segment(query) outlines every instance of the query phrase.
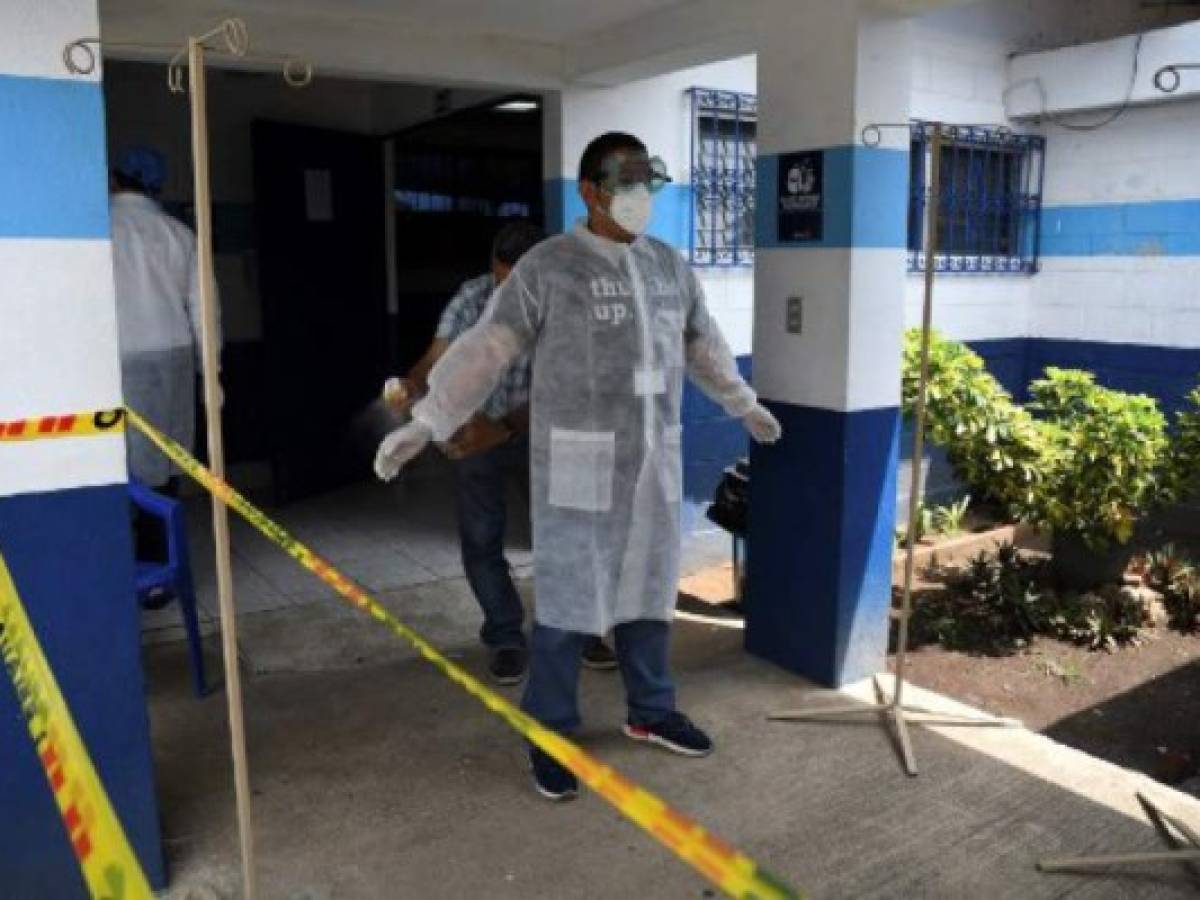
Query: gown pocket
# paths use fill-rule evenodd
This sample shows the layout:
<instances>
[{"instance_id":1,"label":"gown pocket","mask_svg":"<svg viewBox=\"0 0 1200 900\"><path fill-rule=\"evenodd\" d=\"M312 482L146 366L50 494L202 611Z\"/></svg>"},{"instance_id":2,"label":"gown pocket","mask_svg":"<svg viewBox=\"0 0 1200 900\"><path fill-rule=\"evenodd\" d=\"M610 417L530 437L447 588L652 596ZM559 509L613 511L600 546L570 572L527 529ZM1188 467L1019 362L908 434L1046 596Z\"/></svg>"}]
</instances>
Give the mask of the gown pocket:
<instances>
[{"instance_id":1,"label":"gown pocket","mask_svg":"<svg viewBox=\"0 0 1200 900\"><path fill-rule=\"evenodd\" d=\"M615 434L611 432L589 432L552 428L550 435L550 470L548 503L554 507L593 512L607 512L612 508L613 483L615 464Z\"/></svg>"}]
</instances>

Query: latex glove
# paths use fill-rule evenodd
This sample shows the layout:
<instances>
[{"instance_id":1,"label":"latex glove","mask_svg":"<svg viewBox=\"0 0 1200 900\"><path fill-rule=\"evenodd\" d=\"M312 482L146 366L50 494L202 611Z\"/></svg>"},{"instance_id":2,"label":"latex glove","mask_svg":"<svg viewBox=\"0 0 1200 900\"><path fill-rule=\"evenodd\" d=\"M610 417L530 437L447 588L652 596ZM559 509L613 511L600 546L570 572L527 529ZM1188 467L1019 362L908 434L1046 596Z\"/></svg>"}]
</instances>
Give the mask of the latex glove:
<instances>
[{"instance_id":1,"label":"latex glove","mask_svg":"<svg viewBox=\"0 0 1200 900\"><path fill-rule=\"evenodd\" d=\"M374 465L375 473L379 479L386 482L394 479L404 465L413 459L426 447L432 436L431 430L421 422L415 420L388 434L382 441L378 449Z\"/></svg>"},{"instance_id":2,"label":"latex glove","mask_svg":"<svg viewBox=\"0 0 1200 900\"><path fill-rule=\"evenodd\" d=\"M384 401L391 407L400 412L407 412L419 398L419 394L412 382L408 378L392 377L385 382L382 393Z\"/></svg>"},{"instance_id":3,"label":"latex glove","mask_svg":"<svg viewBox=\"0 0 1200 900\"><path fill-rule=\"evenodd\" d=\"M773 414L761 404L756 404L754 408L743 417L742 421L745 427L755 441L761 444L774 444L782 437L782 429L780 424Z\"/></svg>"}]
</instances>

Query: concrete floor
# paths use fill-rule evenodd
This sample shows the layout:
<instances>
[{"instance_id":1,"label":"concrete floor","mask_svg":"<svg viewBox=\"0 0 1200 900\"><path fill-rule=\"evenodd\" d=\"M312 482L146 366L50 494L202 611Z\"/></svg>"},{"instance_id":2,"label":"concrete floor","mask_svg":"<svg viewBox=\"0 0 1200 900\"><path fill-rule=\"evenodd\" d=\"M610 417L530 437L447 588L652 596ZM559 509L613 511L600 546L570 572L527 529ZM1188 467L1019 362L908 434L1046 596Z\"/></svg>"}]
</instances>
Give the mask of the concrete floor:
<instances>
[{"instance_id":1,"label":"concrete floor","mask_svg":"<svg viewBox=\"0 0 1200 900\"><path fill-rule=\"evenodd\" d=\"M820 697L800 681L741 652L739 631L680 621L674 652L683 708L712 732L719 751L707 760L683 759L627 742L616 730L623 714L617 675L585 672L582 744L816 898L1109 897L1194 897L1197 887L1182 867L1162 867L1107 878L1037 874L1033 862L1043 855L1159 848L1157 837L1133 807L1133 791L1149 790L1179 816L1200 824L1200 803L1028 732L961 729L944 735L918 729L913 737L924 774L915 780L902 775L886 733L866 720L858 725L768 724L765 714ZM707 897L712 889L594 795L566 805L549 804L532 792L521 746L505 725L394 641L389 660L328 656L324 670L248 676L245 687L261 893L268 898L492 897L496 898ZM237 849L223 694L196 701L190 696L182 644L161 644L147 649L151 716L173 898L237 897ZM303 644L314 635L292 610L273 614L279 640ZM466 643L454 648L470 668L481 671L483 653ZM365 641L379 627L365 618L351 625Z\"/></svg>"},{"instance_id":2,"label":"concrete floor","mask_svg":"<svg viewBox=\"0 0 1200 900\"><path fill-rule=\"evenodd\" d=\"M714 897L700 878L593 795L567 805L548 804L530 788L521 742L498 719L452 685L375 622L348 608L278 551L237 522L233 540L261 893L266 898L490 897L495 898ZM585 671L582 688L587 723L580 743L816 898L1107 897L1191 897L1198 886L1180 866L1100 878L1040 875L1033 864L1041 855L1158 849L1158 839L1134 805L1134 790L1147 790L1178 815L1200 825L1200 802L1027 732L980 729L914 733L922 777L903 776L886 732L867 719L849 726L767 723L766 714L820 698L801 681L741 652L741 631L704 624L693 617L677 620L674 654L682 708L712 733L719 751L707 760L683 759L627 742L617 731L623 715L619 677ZM476 640L479 612L461 574L447 484L435 478L388 489L366 484L287 508L278 517L299 536L377 594L385 604L478 674L485 660ZM170 898L238 898L238 860L224 695L193 700L174 606L146 618L148 689L165 839L173 883ZM194 509L193 548L210 630L215 609L204 507ZM685 541L685 570L700 569L727 554L726 539L710 534ZM519 575L528 573L527 541L518 528L513 549ZM216 639L208 639L210 676L220 678ZM914 701L945 703L916 691Z\"/></svg>"}]
</instances>

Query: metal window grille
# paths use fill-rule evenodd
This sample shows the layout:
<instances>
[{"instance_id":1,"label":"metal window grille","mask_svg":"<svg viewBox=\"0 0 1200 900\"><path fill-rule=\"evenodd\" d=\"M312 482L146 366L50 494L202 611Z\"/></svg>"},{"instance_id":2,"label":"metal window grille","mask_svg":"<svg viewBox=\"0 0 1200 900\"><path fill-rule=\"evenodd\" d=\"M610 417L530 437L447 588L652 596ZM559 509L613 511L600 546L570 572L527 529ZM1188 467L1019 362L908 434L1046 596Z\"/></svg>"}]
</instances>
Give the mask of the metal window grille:
<instances>
[{"instance_id":1,"label":"metal window grille","mask_svg":"<svg viewBox=\"0 0 1200 900\"><path fill-rule=\"evenodd\" d=\"M1045 138L1035 135L1016 134L1003 128L943 125L938 245L935 269L940 272L1033 274L1038 270L1042 195L1044 179ZM908 222L908 270L924 270L933 129L939 126L916 120L911 127L910 196Z\"/></svg>"},{"instance_id":2,"label":"metal window grille","mask_svg":"<svg viewBox=\"0 0 1200 900\"><path fill-rule=\"evenodd\" d=\"M754 265L757 98L754 94L692 87L688 92L691 104L691 170L692 193L689 259L697 267L737 267Z\"/></svg>"}]
</instances>

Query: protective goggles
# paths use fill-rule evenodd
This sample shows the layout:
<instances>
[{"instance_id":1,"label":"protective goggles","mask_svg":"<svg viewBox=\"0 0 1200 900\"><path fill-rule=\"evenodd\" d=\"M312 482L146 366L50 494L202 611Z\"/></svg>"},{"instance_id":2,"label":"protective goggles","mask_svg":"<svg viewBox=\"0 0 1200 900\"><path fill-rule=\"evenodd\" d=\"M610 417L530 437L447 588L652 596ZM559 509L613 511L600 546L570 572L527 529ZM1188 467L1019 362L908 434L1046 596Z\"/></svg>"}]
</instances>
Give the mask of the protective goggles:
<instances>
[{"instance_id":1,"label":"protective goggles","mask_svg":"<svg viewBox=\"0 0 1200 900\"><path fill-rule=\"evenodd\" d=\"M642 154L622 151L612 154L604 160L599 174L598 185L608 193L613 194L639 186L646 186L651 193L656 193L672 180L667 171L666 163L659 157L652 157Z\"/></svg>"}]
</instances>

